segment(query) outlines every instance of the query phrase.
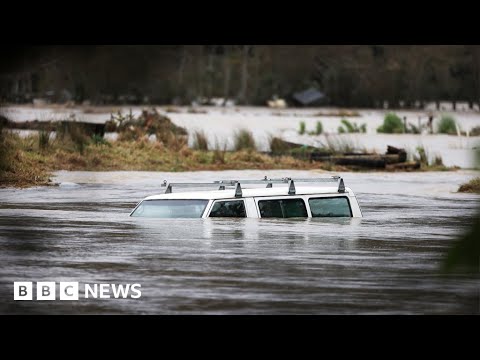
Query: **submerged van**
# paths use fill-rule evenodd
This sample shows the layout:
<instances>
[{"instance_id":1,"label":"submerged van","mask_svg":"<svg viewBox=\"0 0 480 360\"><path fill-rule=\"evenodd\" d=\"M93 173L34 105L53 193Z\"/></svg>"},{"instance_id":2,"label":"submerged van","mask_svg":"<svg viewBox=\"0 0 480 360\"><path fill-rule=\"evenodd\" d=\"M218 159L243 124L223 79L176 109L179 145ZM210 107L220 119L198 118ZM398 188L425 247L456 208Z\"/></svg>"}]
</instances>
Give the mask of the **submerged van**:
<instances>
[{"instance_id":1,"label":"submerged van","mask_svg":"<svg viewBox=\"0 0 480 360\"><path fill-rule=\"evenodd\" d=\"M165 181L161 186L166 187L165 194L150 196L141 201L129 215L133 217L164 218L304 218L331 217L362 217L362 213L354 193L350 188L345 187L343 179L337 176L327 178L303 179L282 178L278 179L246 180L221 180L210 183L169 183ZM173 188L201 188L215 187L215 190L192 191L173 193ZM331 183L336 183L333 187Z\"/></svg>"}]
</instances>

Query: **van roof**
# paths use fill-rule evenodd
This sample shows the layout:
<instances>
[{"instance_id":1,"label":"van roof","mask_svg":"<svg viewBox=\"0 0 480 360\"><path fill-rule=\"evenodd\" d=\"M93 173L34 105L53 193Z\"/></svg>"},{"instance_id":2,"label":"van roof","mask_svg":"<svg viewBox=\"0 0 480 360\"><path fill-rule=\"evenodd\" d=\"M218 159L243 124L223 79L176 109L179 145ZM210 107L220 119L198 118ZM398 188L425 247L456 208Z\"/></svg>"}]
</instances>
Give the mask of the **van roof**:
<instances>
[{"instance_id":1,"label":"van roof","mask_svg":"<svg viewBox=\"0 0 480 360\"><path fill-rule=\"evenodd\" d=\"M155 195L147 197L144 200L189 199L204 199L208 200L225 199L230 199L235 198L235 188L224 190L204 191L198 191L180 192ZM241 198L252 197L279 196L288 196L288 187L256 188L242 188L243 197ZM296 185L296 195L327 194L339 194L338 187L312 186L300 186ZM346 186L345 193L349 196L353 195L352 190Z\"/></svg>"}]
</instances>

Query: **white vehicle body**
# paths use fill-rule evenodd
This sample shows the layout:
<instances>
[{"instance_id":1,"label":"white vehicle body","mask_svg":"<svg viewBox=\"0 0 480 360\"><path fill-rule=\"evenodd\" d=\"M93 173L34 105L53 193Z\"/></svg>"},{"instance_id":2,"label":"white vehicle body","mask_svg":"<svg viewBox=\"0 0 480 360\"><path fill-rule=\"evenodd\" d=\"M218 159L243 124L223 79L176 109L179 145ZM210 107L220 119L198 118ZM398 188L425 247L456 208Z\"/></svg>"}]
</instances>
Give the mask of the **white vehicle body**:
<instances>
[{"instance_id":1,"label":"white vehicle body","mask_svg":"<svg viewBox=\"0 0 480 360\"><path fill-rule=\"evenodd\" d=\"M142 216L142 210L146 217L164 217L168 218L183 217L195 217L199 218L218 217L278 218L301 217L362 217L362 213L354 192L349 188L343 186L343 180L335 177L342 183L339 187L313 185L309 183L295 186L292 180L288 179L289 187L272 187L241 188L240 183L233 182L237 188L219 190L211 191L195 191L171 193L171 185L165 194L150 196L141 201L129 216ZM179 208L179 213L172 212L167 207L185 204L185 208ZM189 206L195 206L196 210L188 216L183 210L189 210ZM149 212L143 208L159 206L157 210ZM219 187L219 182L215 182L215 186ZM258 182L265 183L266 179Z\"/></svg>"}]
</instances>

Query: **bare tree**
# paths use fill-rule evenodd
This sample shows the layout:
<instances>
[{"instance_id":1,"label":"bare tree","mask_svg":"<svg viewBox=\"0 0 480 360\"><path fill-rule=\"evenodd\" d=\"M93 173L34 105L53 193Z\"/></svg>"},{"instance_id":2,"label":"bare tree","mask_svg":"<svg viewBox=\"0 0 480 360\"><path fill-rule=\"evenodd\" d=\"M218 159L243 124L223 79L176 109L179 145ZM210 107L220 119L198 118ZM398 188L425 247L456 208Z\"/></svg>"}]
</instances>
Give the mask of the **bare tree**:
<instances>
[{"instance_id":1,"label":"bare tree","mask_svg":"<svg viewBox=\"0 0 480 360\"><path fill-rule=\"evenodd\" d=\"M479 107L480 107L480 46L478 45L470 45L469 47L472 54L472 60L473 64L472 65L473 69L475 86L475 90L476 94L473 95L473 98L475 98Z\"/></svg>"},{"instance_id":2,"label":"bare tree","mask_svg":"<svg viewBox=\"0 0 480 360\"><path fill-rule=\"evenodd\" d=\"M416 100L466 100L480 104L480 47L476 45L258 45L159 45L152 46L137 45L90 45L81 47L63 46L47 46L27 48L15 56L0 58L0 86L3 97L18 98L18 92L27 93L35 88L40 95L51 90L58 92L66 89L76 94L78 99L115 98L123 94L137 93L139 98L147 96L160 103L170 101L176 97L193 98L200 96L223 96L226 100L234 96L242 103L261 103L274 94L286 97L303 88L313 85L324 91L334 105L355 106L371 106L385 100L393 103L405 99L410 106ZM35 86L29 89L33 73Z\"/></svg>"},{"instance_id":3,"label":"bare tree","mask_svg":"<svg viewBox=\"0 0 480 360\"><path fill-rule=\"evenodd\" d=\"M248 103L247 91L249 74L248 71L248 64L250 49L251 45L243 45L242 50L242 54L241 77L241 84L238 99L239 97L239 101L245 104Z\"/></svg>"},{"instance_id":4,"label":"bare tree","mask_svg":"<svg viewBox=\"0 0 480 360\"><path fill-rule=\"evenodd\" d=\"M182 86L183 84L184 77L185 67L187 60L187 50L186 46L182 46L182 48L180 51L180 58L178 70L178 82L179 86Z\"/></svg>"},{"instance_id":5,"label":"bare tree","mask_svg":"<svg viewBox=\"0 0 480 360\"><path fill-rule=\"evenodd\" d=\"M230 92L231 70L231 61L230 56L231 50L229 45L225 45L224 48L224 55L223 53L224 59L224 92L223 90L224 95L224 99L223 106L226 106L227 101L229 97Z\"/></svg>"}]
</instances>

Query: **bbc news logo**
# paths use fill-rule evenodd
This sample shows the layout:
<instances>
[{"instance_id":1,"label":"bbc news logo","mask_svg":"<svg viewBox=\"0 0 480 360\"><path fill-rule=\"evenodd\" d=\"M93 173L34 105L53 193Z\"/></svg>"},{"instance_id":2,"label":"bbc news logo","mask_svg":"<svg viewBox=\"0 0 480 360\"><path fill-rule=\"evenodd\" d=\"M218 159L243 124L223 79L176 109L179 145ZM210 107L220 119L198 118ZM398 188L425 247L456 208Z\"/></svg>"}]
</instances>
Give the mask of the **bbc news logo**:
<instances>
[{"instance_id":1,"label":"bbc news logo","mask_svg":"<svg viewBox=\"0 0 480 360\"><path fill-rule=\"evenodd\" d=\"M140 299L141 295L141 284L84 284L83 298L88 299L108 299L113 298L117 299L122 298ZM34 300L41 301L57 300L57 282L36 282L35 290L32 282L14 282L14 301L30 301ZM79 301L79 282L58 282L59 296L59 300L72 301Z\"/></svg>"}]
</instances>

